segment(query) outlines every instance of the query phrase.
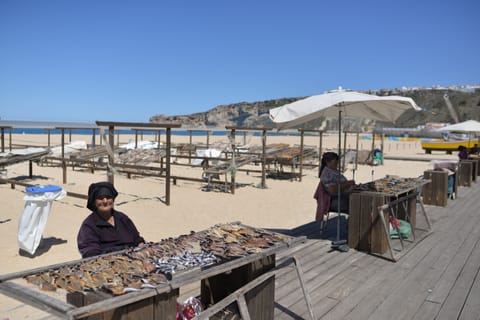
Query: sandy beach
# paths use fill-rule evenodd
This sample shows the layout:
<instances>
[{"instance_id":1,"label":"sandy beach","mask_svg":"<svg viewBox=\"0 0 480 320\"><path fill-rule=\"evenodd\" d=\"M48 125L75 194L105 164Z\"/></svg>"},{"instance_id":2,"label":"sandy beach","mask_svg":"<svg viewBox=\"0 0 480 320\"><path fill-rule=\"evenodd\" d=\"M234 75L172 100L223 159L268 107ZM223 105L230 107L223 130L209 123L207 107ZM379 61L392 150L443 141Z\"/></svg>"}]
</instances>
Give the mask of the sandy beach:
<instances>
[{"instance_id":1,"label":"sandy beach","mask_svg":"<svg viewBox=\"0 0 480 320\"><path fill-rule=\"evenodd\" d=\"M237 172L236 181L242 185L233 194L217 191L202 191L202 183L178 180L176 185L171 185L171 203L168 207L158 198L164 196L164 180L159 178L134 176L130 179L123 175L115 175L115 185L119 193L115 205L116 209L130 216L145 239L155 242L167 237L173 237L192 231L199 231L219 223L237 221L256 227L282 229L291 229L314 220L316 205L313 195L318 182L318 169L304 169L302 181L267 179L267 189L259 188L261 178L259 173ZM20 253L17 243L17 230L20 217L23 211L25 188L17 185L13 190L9 184L0 184L0 255L4 261L0 265L0 274L4 274L79 259L76 238L80 224L90 212L86 207L86 200L70 197L54 202L43 235L44 240L33 257ZM384 165L377 166L359 165L354 174L352 163L348 165L345 174L349 179L355 175L356 183L366 182L389 175L397 175L403 177L417 177L433 167L428 159L456 159L456 154L448 155L444 153L425 154L418 140L404 141L386 141L384 145ZM33 179L28 179L28 161L7 167L6 177L12 179L24 177L23 182L35 184L51 184L60 186L67 191L86 194L89 184L107 180L106 171L98 171L93 174L84 169L67 168L67 184L62 184L62 168L33 165ZM21 303L4 295L0 295L0 319L43 319L49 317L47 313ZM47 141L46 135L14 135L13 143L31 145L45 145ZM172 165L172 175L201 178L202 170L197 167ZM268 136L267 144L278 143L300 145L300 136ZM235 142L250 145L261 145L261 138L252 136L238 136ZM323 148L336 149L338 135L324 136ZM318 148L319 136L306 136L305 145ZM172 143L189 143L189 136L172 136ZM225 136L212 136L209 143L229 143ZM428 160L420 161L392 160L388 158L402 156ZM91 136L72 135L71 141L83 140L90 144ZM371 149L371 141L363 140L359 143L359 149ZM350 136L347 141L347 147L356 148L355 136ZM60 135L51 135L51 145L60 144ZM205 143L205 137L193 136L193 143ZM133 136L120 137L123 143L133 141ZM260 166L250 165L252 169L259 170ZM290 172L290 168L284 167L285 172Z\"/></svg>"}]
</instances>

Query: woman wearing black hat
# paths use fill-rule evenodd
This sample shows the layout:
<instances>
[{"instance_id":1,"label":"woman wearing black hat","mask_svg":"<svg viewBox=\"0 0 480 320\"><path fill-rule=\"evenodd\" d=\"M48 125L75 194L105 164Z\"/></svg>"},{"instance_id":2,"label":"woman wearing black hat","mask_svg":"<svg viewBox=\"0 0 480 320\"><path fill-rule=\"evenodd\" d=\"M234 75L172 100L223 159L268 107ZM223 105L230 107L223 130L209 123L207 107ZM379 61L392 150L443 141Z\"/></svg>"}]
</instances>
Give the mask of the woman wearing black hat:
<instances>
[{"instance_id":1,"label":"woman wearing black hat","mask_svg":"<svg viewBox=\"0 0 480 320\"><path fill-rule=\"evenodd\" d=\"M141 237L136 227L131 219L125 214L114 209L113 204L118 193L110 182L100 182L91 184L88 191L88 197L87 206L92 212L83 222L80 228L77 238L78 248L83 258L98 255L144 244L145 240Z\"/></svg>"}]
</instances>

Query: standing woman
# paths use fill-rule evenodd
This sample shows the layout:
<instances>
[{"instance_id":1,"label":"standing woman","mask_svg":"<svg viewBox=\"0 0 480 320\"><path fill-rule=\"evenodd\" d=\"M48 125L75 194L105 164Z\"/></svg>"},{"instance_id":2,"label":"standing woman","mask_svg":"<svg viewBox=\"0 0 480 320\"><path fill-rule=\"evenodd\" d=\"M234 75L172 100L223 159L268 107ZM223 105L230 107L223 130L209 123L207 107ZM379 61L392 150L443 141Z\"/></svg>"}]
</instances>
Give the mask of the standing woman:
<instances>
[{"instance_id":1,"label":"standing woman","mask_svg":"<svg viewBox=\"0 0 480 320\"><path fill-rule=\"evenodd\" d=\"M114 209L114 201L118 193L112 184L108 182L98 182L90 185L88 192L88 199L87 206L92 212L83 222L78 233L77 240L78 248L83 258L121 250L131 247L142 245L146 242L140 235L132 220L125 214Z\"/></svg>"},{"instance_id":2,"label":"standing woman","mask_svg":"<svg viewBox=\"0 0 480 320\"><path fill-rule=\"evenodd\" d=\"M338 169L338 165L339 157L337 153L331 152L324 153L321 161L320 180L324 188L330 195L330 211L337 211L340 207L340 212L349 214L349 191L355 184L355 180L348 180ZM340 189L340 199L339 196L339 187Z\"/></svg>"}]
</instances>

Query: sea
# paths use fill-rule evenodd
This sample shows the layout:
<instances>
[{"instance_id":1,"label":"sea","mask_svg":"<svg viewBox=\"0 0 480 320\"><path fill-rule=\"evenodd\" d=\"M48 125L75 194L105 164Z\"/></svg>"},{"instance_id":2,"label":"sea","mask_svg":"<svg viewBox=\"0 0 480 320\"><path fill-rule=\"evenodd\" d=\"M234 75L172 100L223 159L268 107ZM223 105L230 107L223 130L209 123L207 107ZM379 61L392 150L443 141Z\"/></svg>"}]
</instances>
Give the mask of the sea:
<instances>
[{"instance_id":1,"label":"sea","mask_svg":"<svg viewBox=\"0 0 480 320\"><path fill-rule=\"evenodd\" d=\"M40 134L38 135L48 134L49 130L52 135L63 133L61 129L28 128L11 128L11 134ZM189 136L190 134L193 136L207 136L207 130L202 129L197 131L195 129L189 130L176 130L172 129L170 134L178 136ZM67 134L71 133L81 135L92 135L92 129L65 129L65 133ZM143 135L150 135L154 136L158 134L159 130L161 135L167 134L165 129L152 131L142 129L140 133ZM268 131L266 135L271 136L300 135L298 132L276 132ZM220 130L216 129L211 131L210 132L210 136L227 136L230 134L230 130ZM123 129L115 129L115 134L122 134L133 135L138 132L137 130ZM259 131L248 131L247 135L259 136L263 134ZM100 130L96 129L96 133L98 134Z\"/></svg>"}]
</instances>

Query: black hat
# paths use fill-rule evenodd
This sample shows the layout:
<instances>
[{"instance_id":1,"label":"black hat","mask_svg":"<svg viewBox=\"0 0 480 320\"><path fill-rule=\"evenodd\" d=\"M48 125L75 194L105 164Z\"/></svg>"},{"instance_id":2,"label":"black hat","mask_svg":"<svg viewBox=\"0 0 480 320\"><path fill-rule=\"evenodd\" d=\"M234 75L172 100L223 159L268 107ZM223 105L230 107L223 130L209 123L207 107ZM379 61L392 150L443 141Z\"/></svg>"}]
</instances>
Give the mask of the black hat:
<instances>
[{"instance_id":1,"label":"black hat","mask_svg":"<svg viewBox=\"0 0 480 320\"><path fill-rule=\"evenodd\" d=\"M101 199L105 197L110 198L115 198L114 190L113 189L108 187L103 186L99 188L95 191L94 195L95 199Z\"/></svg>"},{"instance_id":2,"label":"black hat","mask_svg":"<svg viewBox=\"0 0 480 320\"><path fill-rule=\"evenodd\" d=\"M112 198L115 199L118 194L118 193L114 187L110 182L100 182L96 183L93 183L89 186L88 193L87 208L93 211L96 209L95 202L95 200L104 197Z\"/></svg>"}]
</instances>

